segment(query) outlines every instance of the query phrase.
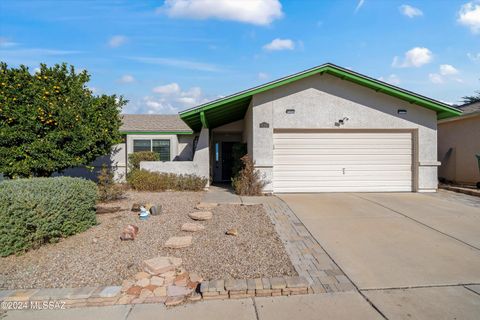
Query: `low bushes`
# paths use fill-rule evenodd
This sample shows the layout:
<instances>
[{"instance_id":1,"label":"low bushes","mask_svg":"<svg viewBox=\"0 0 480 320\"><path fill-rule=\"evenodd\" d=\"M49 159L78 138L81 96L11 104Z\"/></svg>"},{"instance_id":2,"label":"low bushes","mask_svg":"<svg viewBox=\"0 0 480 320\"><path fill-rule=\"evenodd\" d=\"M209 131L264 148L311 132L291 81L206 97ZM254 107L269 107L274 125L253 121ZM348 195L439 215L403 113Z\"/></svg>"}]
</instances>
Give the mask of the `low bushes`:
<instances>
[{"instance_id":1,"label":"low bushes","mask_svg":"<svg viewBox=\"0 0 480 320\"><path fill-rule=\"evenodd\" d=\"M232 180L232 185L236 194L244 196L257 196L262 195L262 191L267 182L262 180L260 176L260 172L254 168L254 163L248 155L244 155L241 159L243 167Z\"/></svg>"},{"instance_id":2,"label":"low bushes","mask_svg":"<svg viewBox=\"0 0 480 320\"><path fill-rule=\"evenodd\" d=\"M144 151L140 152L130 153L128 157L129 169L131 171L139 169L140 169L140 162L143 161L159 161L160 159L159 154L154 152L148 151Z\"/></svg>"},{"instance_id":3,"label":"low bushes","mask_svg":"<svg viewBox=\"0 0 480 320\"><path fill-rule=\"evenodd\" d=\"M95 205L97 194L97 188L94 182L78 178L64 177L54 178L36 178L5 181L0 183L0 256L7 256L14 253L26 251L31 248L35 248L45 243L57 241L60 237L66 237L83 231L96 224Z\"/></svg>"},{"instance_id":4,"label":"low bushes","mask_svg":"<svg viewBox=\"0 0 480 320\"><path fill-rule=\"evenodd\" d=\"M97 178L98 192L98 200L102 202L112 201L124 198L124 193L125 189L122 185L115 183L114 178L114 174L111 169L105 165L103 165Z\"/></svg>"},{"instance_id":5,"label":"low bushes","mask_svg":"<svg viewBox=\"0 0 480 320\"><path fill-rule=\"evenodd\" d=\"M167 190L184 191L198 191L203 190L207 182L207 179L194 175L181 175L170 173L151 172L146 170L132 170L128 176L128 184L134 189L140 191L163 191Z\"/></svg>"}]
</instances>

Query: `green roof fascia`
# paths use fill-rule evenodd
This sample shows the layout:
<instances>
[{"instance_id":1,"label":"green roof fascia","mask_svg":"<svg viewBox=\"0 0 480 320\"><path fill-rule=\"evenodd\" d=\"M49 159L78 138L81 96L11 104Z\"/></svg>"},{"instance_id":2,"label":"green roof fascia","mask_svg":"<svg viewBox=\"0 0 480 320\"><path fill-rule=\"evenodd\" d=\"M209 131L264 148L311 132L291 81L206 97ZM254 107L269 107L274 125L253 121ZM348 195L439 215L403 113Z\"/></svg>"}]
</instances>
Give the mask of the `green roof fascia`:
<instances>
[{"instance_id":1,"label":"green roof fascia","mask_svg":"<svg viewBox=\"0 0 480 320\"><path fill-rule=\"evenodd\" d=\"M327 73L345 80L350 81L377 91L400 99L438 112L437 118L442 119L460 115L462 112L446 104L427 98L380 81L331 64L326 64L272 82L219 99L179 113L180 117L188 124L199 113L208 111L232 103L238 103L242 101L250 101L253 95L270 90L313 75Z\"/></svg>"},{"instance_id":2,"label":"green roof fascia","mask_svg":"<svg viewBox=\"0 0 480 320\"><path fill-rule=\"evenodd\" d=\"M193 134L193 131L144 131L146 132L138 131L120 131L121 134L128 135L135 135L133 134L142 135L184 135Z\"/></svg>"}]
</instances>

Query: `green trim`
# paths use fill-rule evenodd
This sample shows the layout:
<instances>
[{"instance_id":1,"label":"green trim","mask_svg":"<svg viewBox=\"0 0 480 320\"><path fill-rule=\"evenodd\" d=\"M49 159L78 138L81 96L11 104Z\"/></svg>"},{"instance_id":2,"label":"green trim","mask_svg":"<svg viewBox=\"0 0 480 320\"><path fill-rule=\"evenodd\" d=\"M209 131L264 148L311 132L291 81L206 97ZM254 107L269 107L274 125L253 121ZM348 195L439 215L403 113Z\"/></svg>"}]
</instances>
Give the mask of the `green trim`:
<instances>
[{"instance_id":1,"label":"green trim","mask_svg":"<svg viewBox=\"0 0 480 320\"><path fill-rule=\"evenodd\" d=\"M227 117L229 113L219 114L223 107L235 104L243 109L250 101L253 95L270 90L313 75L327 73L343 80L349 81L363 86L384 94L389 95L416 105L436 111L438 119L442 119L460 115L461 111L446 104L397 87L338 66L328 63L323 65L256 87L201 105L197 107L180 112L180 116L192 129L197 130L199 122L203 123L209 121L212 128L211 117L216 114L227 121L232 117ZM220 123L220 118L216 122ZM202 113L204 118L202 120Z\"/></svg>"},{"instance_id":2,"label":"green trim","mask_svg":"<svg viewBox=\"0 0 480 320\"><path fill-rule=\"evenodd\" d=\"M208 128L209 127L208 124L205 114L204 110L203 112L202 110L200 113L200 119L202 124L204 128Z\"/></svg>"},{"instance_id":3,"label":"green trim","mask_svg":"<svg viewBox=\"0 0 480 320\"><path fill-rule=\"evenodd\" d=\"M175 135L184 135L193 134L193 131L147 131L143 132L139 131L120 131L121 134L128 135Z\"/></svg>"}]
</instances>

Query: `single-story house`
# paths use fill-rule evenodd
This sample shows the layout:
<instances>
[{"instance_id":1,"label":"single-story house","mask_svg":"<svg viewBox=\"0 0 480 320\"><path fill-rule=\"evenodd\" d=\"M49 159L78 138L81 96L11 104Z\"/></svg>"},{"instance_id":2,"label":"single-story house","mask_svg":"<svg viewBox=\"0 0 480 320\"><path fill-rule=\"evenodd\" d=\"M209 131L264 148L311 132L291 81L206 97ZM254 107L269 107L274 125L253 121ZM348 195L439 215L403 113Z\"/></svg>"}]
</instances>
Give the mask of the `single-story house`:
<instances>
[{"instance_id":1,"label":"single-story house","mask_svg":"<svg viewBox=\"0 0 480 320\"><path fill-rule=\"evenodd\" d=\"M442 163L439 169L439 179L464 185L474 185L480 182L480 171L477 157L480 157L480 102L475 102L457 107L464 112L461 116L440 120L438 123L438 158Z\"/></svg>"},{"instance_id":2,"label":"single-story house","mask_svg":"<svg viewBox=\"0 0 480 320\"><path fill-rule=\"evenodd\" d=\"M190 173L208 177L210 182L231 181L232 167L241 155L242 149L248 152L267 184L263 191L276 193L289 192L434 192L437 188L437 168L440 164L437 160L437 121L460 115L461 111L444 103L400 88L335 65L328 63L182 111L178 116L150 115L125 115L122 130L125 135L125 142L115 148L119 151L113 159L124 173L128 153L143 150L159 151L163 161L141 163L141 167L150 171L185 173Z\"/></svg>"}]
</instances>

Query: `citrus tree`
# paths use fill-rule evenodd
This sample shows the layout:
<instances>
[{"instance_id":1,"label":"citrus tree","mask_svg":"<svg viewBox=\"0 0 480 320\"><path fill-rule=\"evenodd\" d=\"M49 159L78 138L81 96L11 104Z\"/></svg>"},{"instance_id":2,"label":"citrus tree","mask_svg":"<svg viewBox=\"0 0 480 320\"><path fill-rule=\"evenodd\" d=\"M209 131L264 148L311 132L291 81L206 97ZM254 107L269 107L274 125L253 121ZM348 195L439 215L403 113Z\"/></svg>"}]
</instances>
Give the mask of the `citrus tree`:
<instances>
[{"instance_id":1,"label":"citrus tree","mask_svg":"<svg viewBox=\"0 0 480 320\"><path fill-rule=\"evenodd\" d=\"M0 172L9 177L49 176L54 172L81 165L87 165L99 156L109 154L112 146L121 140L119 129L121 122L119 115L122 107L126 102L122 97L103 95L96 96L87 86L90 76L87 71L76 72L74 67L63 63L48 68L44 63L34 74L24 65L17 68L8 67L6 63L0 62Z\"/></svg>"}]
</instances>

